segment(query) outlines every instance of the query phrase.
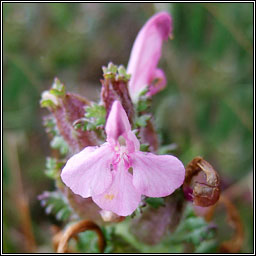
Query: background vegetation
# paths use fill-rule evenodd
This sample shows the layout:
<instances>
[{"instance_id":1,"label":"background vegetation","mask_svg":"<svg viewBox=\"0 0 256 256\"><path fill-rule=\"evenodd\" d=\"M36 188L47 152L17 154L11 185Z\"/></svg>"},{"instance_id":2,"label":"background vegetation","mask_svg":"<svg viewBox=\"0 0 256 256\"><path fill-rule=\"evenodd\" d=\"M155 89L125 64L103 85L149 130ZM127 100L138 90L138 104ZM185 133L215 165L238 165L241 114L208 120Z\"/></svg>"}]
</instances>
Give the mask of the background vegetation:
<instances>
[{"instance_id":1,"label":"background vegetation","mask_svg":"<svg viewBox=\"0 0 256 256\"><path fill-rule=\"evenodd\" d=\"M98 100L100 89L101 67L111 61L117 64L127 65L132 44L139 30L149 17L159 10L167 10L172 14L174 25L174 39L165 43L160 66L165 70L168 80L168 87L153 99L153 110L156 122L163 144L173 143L174 153L186 164L196 156L201 155L216 167L221 176L223 190L228 189L231 198L241 214L246 233L243 252L253 252L253 214L252 210L253 152L253 3L224 3L214 4L192 3L156 4L142 3L71 3L3 3L3 68L4 74L3 85L3 150L3 240L4 252L25 252L35 245L38 252L51 252L51 226L58 223L53 217L46 216L36 197L44 190L52 190L53 184L44 174L46 156L50 154L48 139L42 125L42 118L45 110L40 109L39 102L42 91L49 89L55 76L63 82L69 91L78 92L89 99ZM223 237L230 237L229 231L223 230Z\"/></svg>"}]
</instances>

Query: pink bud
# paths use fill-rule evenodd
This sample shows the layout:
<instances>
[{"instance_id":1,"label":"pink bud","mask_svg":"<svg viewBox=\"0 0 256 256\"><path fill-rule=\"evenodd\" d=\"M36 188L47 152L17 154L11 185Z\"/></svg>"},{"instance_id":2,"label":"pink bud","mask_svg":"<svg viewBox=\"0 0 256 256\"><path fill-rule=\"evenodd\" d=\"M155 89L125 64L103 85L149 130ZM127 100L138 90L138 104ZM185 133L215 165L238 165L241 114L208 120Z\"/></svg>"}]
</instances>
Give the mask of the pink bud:
<instances>
[{"instance_id":1,"label":"pink bud","mask_svg":"<svg viewBox=\"0 0 256 256\"><path fill-rule=\"evenodd\" d=\"M172 31L172 20L170 15L166 12L160 12L149 19L148 21L142 28L137 36L132 49L129 62L128 64L127 73L131 74L131 79L129 85L129 89L132 100L136 102L140 93L148 86L150 87L155 79L159 79L160 83L155 83L160 87L154 86L153 90L149 89L149 94L152 95L165 87L166 81L163 72L158 70L157 67L158 63L161 56L163 40L167 40Z\"/></svg>"}]
</instances>

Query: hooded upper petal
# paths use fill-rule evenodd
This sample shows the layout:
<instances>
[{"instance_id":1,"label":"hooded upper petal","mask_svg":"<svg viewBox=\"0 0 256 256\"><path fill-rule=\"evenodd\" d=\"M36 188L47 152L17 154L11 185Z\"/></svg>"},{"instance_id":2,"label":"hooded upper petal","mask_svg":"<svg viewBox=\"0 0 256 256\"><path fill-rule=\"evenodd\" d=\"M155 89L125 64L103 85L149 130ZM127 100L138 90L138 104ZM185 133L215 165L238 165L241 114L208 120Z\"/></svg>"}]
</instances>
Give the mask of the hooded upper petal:
<instances>
[{"instance_id":1,"label":"hooded upper petal","mask_svg":"<svg viewBox=\"0 0 256 256\"><path fill-rule=\"evenodd\" d=\"M166 78L163 70L161 69L156 69L150 83L149 88L148 95L151 96L155 94L164 88L165 88L166 84Z\"/></svg>"},{"instance_id":2,"label":"hooded upper petal","mask_svg":"<svg viewBox=\"0 0 256 256\"><path fill-rule=\"evenodd\" d=\"M124 163L120 163L117 170L113 174L113 183L103 194L99 195L93 195L92 198L95 203L103 209L106 210L111 211L121 216L126 216L131 214L138 206L141 200L141 195L136 189L133 184L132 180L132 176L125 167Z\"/></svg>"},{"instance_id":3,"label":"hooded upper petal","mask_svg":"<svg viewBox=\"0 0 256 256\"><path fill-rule=\"evenodd\" d=\"M131 131L131 127L126 113L124 109L119 101L115 101L112 105L111 110L107 119L105 129L107 136L107 141L112 140L117 141L119 137L128 132Z\"/></svg>"},{"instance_id":4,"label":"hooded upper petal","mask_svg":"<svg viewBox=\"0 0 256 256\"><path fill-rule=\"evenodd\" d=\"M136 189L142 194L151 197L162 197L170 195L175 190L182 185L184 180L185 174L185 169L181 161L175 157L170 155L155 155L151 153L146 153L137 151L137 153L131 154L131 158L133 170L133 183Z\"/></svg>"},{"instance_id":5,"label":"hooded upper petal","mask_svg":"<svg viewBox=\"0 0 256 256\"><path fill-rule=\"evenodd\" d=\"M111 163L113 156L113 152L109 144L105 143L100 147L87 147L83 150L69 159L66 164L62 171L61 176L62 180L74 193L79 195L85 198L92 196L94 194L100 194L104 192L111 184L112 180L111 167Z\"/></svg>"},{"instance_id":6,"label":"hooded upper petal","mask_svg":"<svg viewBox=\"0 0 256 256\"><path fill-rule=\"evenodd\" d=\"M119 137L122 136L126 141L126 145L129 152L134 152L134 151L139 149L140 144L137 138L131 130L131 126L126 113L123 107L119 101L115 101L112 105L111 110L106 123L105 129L107 136L107 141L111 144L115 146L118 142Z\"/></svg>"},{"instance_id":7,"label":"hooded upper petal","mask_svg":"<svg viewBox=\"0 0 256 256\"><path fill-rule=\"evenodd\" d=\"M159 60L161 55L162 47L163 40L167 40L169 35L172 31L172 21L170 15L166 12L161 12L151 17L148 21L142 28L138 34L132 49L127 69L127 73L131 74L131 79L129 83L129 90L132 100L136 102L141 91L143 91L151 82L151 81L155 76L155 72Z\"/></svg>"}]
</instances>

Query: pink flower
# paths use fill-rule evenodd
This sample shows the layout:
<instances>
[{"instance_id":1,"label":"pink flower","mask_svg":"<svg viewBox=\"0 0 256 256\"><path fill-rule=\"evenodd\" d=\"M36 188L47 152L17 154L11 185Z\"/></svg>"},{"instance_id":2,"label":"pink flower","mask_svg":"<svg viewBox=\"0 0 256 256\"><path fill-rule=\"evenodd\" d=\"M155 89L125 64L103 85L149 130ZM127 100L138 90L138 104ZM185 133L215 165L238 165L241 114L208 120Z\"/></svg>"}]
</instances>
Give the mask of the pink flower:
<instances>
[{"instance_id":1,"label":"pink flower","mask_svg":"<svg viewBox=\"0 0 256 256\"><path fill-rule=\"evenodd\" d=\"M161 55L163 40L167 40L172 31L172 20L170 16L167 12L160 12L149 19L147 23L143 27L138 34L132 49L130 59L128 64L127 73L131 74L131 79L129 85L129 89L132 100L136 102L140 93L147 87L149 86L149 90L148 94L151 96L156 93L160 90L164 88L166 84L166 79L163 71L157 68L158 63Z\"/></svg>"},{"instance_id":2,"label":"pink flower","mask_svg":"<svg viewBox=\"0 0 256 256\"><path fill-rule=\"evenodd\" d=\"M85 198L90 197L100 207L104 210L111 211L121 216L126 216L131 214L138 206L141 200L141 195L152 197L162 197L170 195L176 189L181 186L184 180L185 170L183 165L176 157L169 155L156 155L139 151L140 144L132 130L127 115L119 101L115 101L112 106L105 128L107 136L107 141L99 147L87 147L79 153L70 158L62 171L61 176L64 183L75 193Z\"/></svg>"}]
</instances>

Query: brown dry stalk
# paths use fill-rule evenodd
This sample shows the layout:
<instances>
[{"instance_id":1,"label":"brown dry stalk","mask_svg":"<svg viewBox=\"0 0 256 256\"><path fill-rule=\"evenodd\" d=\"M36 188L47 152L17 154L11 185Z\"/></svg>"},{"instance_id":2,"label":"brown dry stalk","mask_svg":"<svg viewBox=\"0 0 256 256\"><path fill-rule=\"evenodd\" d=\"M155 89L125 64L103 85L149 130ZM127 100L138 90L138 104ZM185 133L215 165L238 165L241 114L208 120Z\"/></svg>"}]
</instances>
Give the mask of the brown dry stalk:
<instances>
[{"instance_id":1,"label":"brown dry stalk","mask_svg":"<svg viewBox=\"0 0 256 256\"><path fill-rule=\"evenodd\" d=\"M219 176L215 169L206 161L201 157L196 157L187 165L186 170L185 180L183 186L184 191L188 191L192 183L192 179L196 176L202 171L205 175L206 179L205 182L195 182L193 189L192 199L194 204L198 206L205 207L211 206L217 202L219 198L220 194L220 181Z\"/></svg>"},{"instance_id":2,"label":"brown dry stalk","mask_svg":"<svg viewBox=\"0 0 256 256\"><path fill-rule=\"evenodd\" d=\"M54 238L55 248L57 248L57 253L65 253L70 252L68 248L68 243L70 239L75 237L80 233L89 230L95 231L98 236L98 243L100 252L103 253L106 245L106 242L103 234L99 226L93 222L88 220L82 220L68 227L62 234L58 233L56 234ZM56 243L58 244L56 247Z\"/></svg>"},{"instance_id":3,"label":"brown dry stalk","mask_svg":"<svg viewBox=\"0 0 256 256\"><path fill-rule=\"evenodd\" d=\"M52 234L53 232L52 244L54 251L57 252L58 246L61 239L63 235L63 233L59 227L54 225L51 228ZM75 253L77 252L70 249L68 247L66 251L64 252L66 253ZM77 240L79 238L76 236L72 237Z\"/></svg>"},{"instance_id":4,"label":"brown dry stalk","mask_svg":"<svg viewBox=\"0 0 256 256\"><path fill-rule=\"evenodd\" d=\"M221 195L219 200L217 204L209 208L209 210L205 216L205 220L209 221L211 220L215 211L217 205L222 204L224 205L227 213L228 222L229 224L234 230L235 231L233 236L230 240L226 241L223 242L220 246L219 251L222 253L238 253L241 249L243 244L244 238L244 230L241 218L236 208L230 200L225 196Z\"/></svg>"}]
</instances>

